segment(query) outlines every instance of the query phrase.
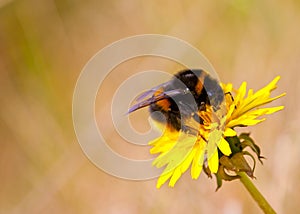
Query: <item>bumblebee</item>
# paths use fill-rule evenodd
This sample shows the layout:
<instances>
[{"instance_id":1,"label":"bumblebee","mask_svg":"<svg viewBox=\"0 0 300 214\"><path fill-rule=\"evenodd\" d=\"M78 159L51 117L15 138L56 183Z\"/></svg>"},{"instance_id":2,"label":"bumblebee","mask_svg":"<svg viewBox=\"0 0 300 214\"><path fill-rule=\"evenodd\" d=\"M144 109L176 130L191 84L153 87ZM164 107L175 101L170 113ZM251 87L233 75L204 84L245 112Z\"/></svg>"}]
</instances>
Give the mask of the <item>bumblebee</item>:
<instances>
[{"instance_id":1,"label":"bumblebee","mask_svg":"<svg viewBox=\"0 0 300 214\"><path fill-rule=\"evenodd\" d=\"M199 124L203 124L203 120L198 113L200 111L205 111L208 106L212 108L213 111L218 111L224 100L224 93L218 81L202 69L192 69L190 70L183 70L175 74L173 78L169 81L155 87L141 94L136 100L137 103L129 109L129 113L148 106L153 120L162 123L166 123L167 127L173 130L179 131L180 130L191 132L193 128L188 125L186 121L191 120ZM159 111L162 114L153 114L151 113Z\"/></svg>"}]
</instances>

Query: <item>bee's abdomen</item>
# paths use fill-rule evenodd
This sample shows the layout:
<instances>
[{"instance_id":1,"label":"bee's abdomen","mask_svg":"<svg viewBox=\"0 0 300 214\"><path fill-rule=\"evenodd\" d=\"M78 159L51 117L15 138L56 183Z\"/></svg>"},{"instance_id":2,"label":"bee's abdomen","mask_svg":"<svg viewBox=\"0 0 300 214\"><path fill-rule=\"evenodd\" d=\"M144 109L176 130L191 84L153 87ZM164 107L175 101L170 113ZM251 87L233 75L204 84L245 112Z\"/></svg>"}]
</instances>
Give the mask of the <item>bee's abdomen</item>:
<instances>
[{"instance_id":1,"label":"bee's abdomen","mask_svg":"<svg viewBox=\"0 0 300 214\"><path fill-rule=\"evenodd\" d=\"M177 131L181 129L181 116L177 105L169 98L170 99L165 99L162 101L167 102L170 104L168 109L165 109L161 104L163 103L159 102L151 104L149 110L150 110L152 119L160 123L165 123L170 126Z\"/></svg>"}]
</instances>

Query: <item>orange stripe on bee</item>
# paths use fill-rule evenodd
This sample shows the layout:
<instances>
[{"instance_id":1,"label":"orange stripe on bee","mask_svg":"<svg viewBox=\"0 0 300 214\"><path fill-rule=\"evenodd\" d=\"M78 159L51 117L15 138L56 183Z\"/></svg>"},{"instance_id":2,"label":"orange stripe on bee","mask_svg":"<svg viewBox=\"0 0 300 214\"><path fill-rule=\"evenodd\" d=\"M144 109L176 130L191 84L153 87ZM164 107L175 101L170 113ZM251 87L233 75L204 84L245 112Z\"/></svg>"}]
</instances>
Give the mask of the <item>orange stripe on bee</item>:
<instances>
[{"instance_id":1,"label":"orange stripe on bee","mask_svg":"<svg viewBox=\"0 0 300 214\"><path fill-rule=\"evenodd\" d=\"M157 96L161 94L161 92L162 94L164 90L161 88L159 89L156 91L155 90L154 96Z\"/></svg>"},{"instance_id":2,"label":"orange stripe on bee","mask_svg":"<svg viewBox=\"0 0 300 214\"><path fill-rule=\"evenodd\" d=\"M167 99L163 99L163 100L158 101L156 104L162 108L162 110L167 111L169 110L171 104L170 103Z\"/></svg>"},{"instance_id":3,"label":"orange stripe on bee","mask_svg":"<svg viewBox=\"0 0 300 214\"><path fill-rule=\"evenodd\" d=\"M171 108L170 107L171 104L167 98L165 99L163 99L156 102L156 104L160 107L161 107L162 110L167 111ZM163 94L163 89L161 89L157 90L154 94L154 96L157 96L161 94L162 92Z\"/></svg>"},{"instance_id":4,"label":"orange stripe on bee","mask_svg":"<svg viewBox=\"0 0 300 214\"><path fill-rule=\"evenodd\" d=\"M198 80L197 84L195 88L196 93L199 95L201 94L203 87L204 80L207 75L207 74L206 72L202 72L198 78Z\"/></svg>"}]
</instances>

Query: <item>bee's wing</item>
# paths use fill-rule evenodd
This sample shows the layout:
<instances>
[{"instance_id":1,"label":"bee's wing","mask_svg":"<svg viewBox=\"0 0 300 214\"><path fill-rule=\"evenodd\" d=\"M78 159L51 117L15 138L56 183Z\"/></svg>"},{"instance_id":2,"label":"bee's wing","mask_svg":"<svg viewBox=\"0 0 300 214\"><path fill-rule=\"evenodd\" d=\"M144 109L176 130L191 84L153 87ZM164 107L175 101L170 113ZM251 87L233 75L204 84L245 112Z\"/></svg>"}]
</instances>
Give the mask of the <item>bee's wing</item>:
<instances>
[{"instance_id":1,"label":"bee's wing","mask_svg":"<svg viewBox=\"0 0 300 214\"><path fill-rule=\"evenodd\" d=\"M156 87L152 89L149 89L151 90L145 92L138 96L139 97L135 100L138 101L140 101L134 105L129 109L128 113L130 113L139 109L150 105L160 100L166 99L171 97L171 98L177 95L179 95L183 93L183 90L181 89L176 89L168 91L162 91L161 93L154 95L160 87ZM142 100L141 99L146 97L150 95L152 96L146 99Z\"/></svg>"},{"instance_id":2,"label":"bee's wing","mask_svg":"<svg viewBox=\"0 0 300 214\"><path fill-rule=\"evenodd\" d=\"M165 88L166 86L170 84L170 82L166 82L164 83L163 83L150 89L151 90L148 90L140 94L135 100L136 101L142 101L140 100L144 99L149 96L153 96L153 94L161 88Z\"/></svg>"},{"instance_id":3,"label":"bee's wing","mask_svg":"<svg viewBox=\"0 0 300 214\"><path fill-rule=\"evenodd\" d=\"M153 96L147 99L141 101L137 103L131 107L130 108L128 111L128 113L131 113L141 108L151 105L151 104L156 102L165 98L161 95L156 95L158 96ZM143 92L145 93L149 92L147 91L148 92Z\"/></svg>"}]
</instances>

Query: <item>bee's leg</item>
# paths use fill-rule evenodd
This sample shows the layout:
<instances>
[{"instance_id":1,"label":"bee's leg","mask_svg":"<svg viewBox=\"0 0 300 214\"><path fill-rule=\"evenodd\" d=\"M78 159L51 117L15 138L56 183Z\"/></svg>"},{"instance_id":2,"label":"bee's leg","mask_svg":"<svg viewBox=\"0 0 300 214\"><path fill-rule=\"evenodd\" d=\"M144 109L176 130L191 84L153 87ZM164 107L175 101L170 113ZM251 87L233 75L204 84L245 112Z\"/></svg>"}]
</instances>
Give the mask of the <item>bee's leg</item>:
<instances>
[{"instance_id":1,"label":"bee's leg","mask_svg":"<svg viewBox=\"0 0 300 214\"><path fill-rule=\"evenodd\" d=\"M173 118L172 121L170 121L173 127L175 127L175 129L179 131L180 130L188 134L197 135L199 132L200 131L196 128L194 128L194 124L192 123L190 123L190 119L180 117L184 115L172 115L171 118Z\"/></svg>"},{"instance_id":2,"label":"bee's leg","mask_svg":"<svg viewBox=\"0 0 300 214\"><path fill-rule=\"evenodd\" d=\"M230 95L230 96L232 100L233 102L234 100L234 99L231 93L232 92L226 92L225 95Z\"/></svg>"},{"instance_id":3,"label":"bee's leg","mask_svg":"<svg viewBox=\"0 0 300 214\"><path fill-rule=\"evenodd\" d=\"M201 102L199 107L199 111L206 111L206 103L205 102Z\"/></svg>"},{"instance_id":4,"label":"bee's leg","mask_svg":"<svg viewBox=\"0 0 300 214\"><path fill-rule=\"evenodd\" d=\"M203 125L204 120L196 113L193 113L192 116L195 121ZM201 102L198 108L198 111L206 111L206 104L205 102Z\"/></svg>"},{"instance_id":5,"label":"bee's leg","mask_svg":"<svg viewBox=\"0 0 300 214\"><path fill-rule=\"evenodd\" d=\"M234 99L231 93L232 92L226 92L225 95L229 94L231 98L232 101L234 101ZM235 108L236 110L236 105Z\"/></svg>"}]
</instances>

